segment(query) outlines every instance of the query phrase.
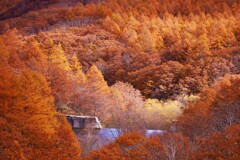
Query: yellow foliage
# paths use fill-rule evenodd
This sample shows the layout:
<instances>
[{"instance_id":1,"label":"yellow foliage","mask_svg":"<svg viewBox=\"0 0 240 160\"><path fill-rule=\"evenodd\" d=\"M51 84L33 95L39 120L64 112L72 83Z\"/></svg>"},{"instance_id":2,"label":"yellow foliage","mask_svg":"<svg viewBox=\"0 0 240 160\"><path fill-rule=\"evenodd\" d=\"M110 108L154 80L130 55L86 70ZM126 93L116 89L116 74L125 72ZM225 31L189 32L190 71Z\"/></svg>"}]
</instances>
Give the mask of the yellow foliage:
<instances>
[{"instance_id":1,"label":"yellow foliage","mask_svg":"<svg viewBox=\"0 0 240 160\"><path fill-rule=\"evenodd\" d=\"M183 104L180 102L176 100L174 101L170 100L165 102L157 100L158 99L148 99L145 101L144 110L147 123L148 121L151 125L150 128L156 128L169 124L173 121L177 119L177 117L181 115L182 112L181 107L183 107ZM153 126L154 125L156 126Z\"/></svg>"},{"instance_id":2,"label":"yellow foliage","mask_svg":"<svg viewBox=\"0 0 240 160\"><path fill-rule=\"evenodd\" d=\"M86 76L87 80L87 82L96 92L101 93L109 94L110 92L109 88L106 81L105 81L103 76L96 66L94 64L90 69Z\"/></svg>"},{"instance_id":3,"label":"yellow foliage","mask_svg":"<svg viewBox=\"0 0 240 160\"><path fill-rule=\"evenodd\" d=\"M51 54L50 53L50 58L51 64L56 66L66 71L70 71L70 66L67 59L66 55L65 55L63 50L60 44L56 45L52 45L54 46L52 47L50 52Z\"/></svg>"},{"instance_id":4,"label":"yellow foliage","mask_svg":"<svg viewBox=\"0 0 240 160\"><path fill-rule=\"evenodd\" d=\"M84 83L86 82L86 78L84 73L82 71L82 67L75 53L71 58L71 62L70 65L72 72L73 70L74 77L75 75L79 83Z\"/></svg>"}]
</instances>

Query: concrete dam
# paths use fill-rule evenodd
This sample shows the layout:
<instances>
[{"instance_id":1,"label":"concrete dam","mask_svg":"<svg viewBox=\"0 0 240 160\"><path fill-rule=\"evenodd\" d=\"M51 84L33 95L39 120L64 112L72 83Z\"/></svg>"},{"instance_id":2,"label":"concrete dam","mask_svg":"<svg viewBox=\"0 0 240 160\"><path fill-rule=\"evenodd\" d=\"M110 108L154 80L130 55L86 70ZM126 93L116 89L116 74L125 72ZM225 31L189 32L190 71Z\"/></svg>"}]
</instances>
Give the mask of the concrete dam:
<instances>
[{"instance_id":1,"label":"concrete dam","mask_svg":"<svg viewBox=\"0 0 240 160\"><path fill-rule=\"evenodd\" d=\"M92 116L88 116L72 115L65 115L67 120L68 120L69 124L71 125L73 129L101 129L102 127L100 123L100 122L97 117Z\"/></svg>"},{"instance_id":2,"label":"concrete dam","mask_svg":"<svg viewBox=\"0 0 240 160\"><path fill-rule=\"evenodd\" d=\"M83 148L83 152L86 150L90 151L94 150L99 149L103 146L107 145L113 142L113 141L124 133L124 130L123 130L119 128L102 128L102 126L98 118L93 116L89 116L71 115L65 115L75 134ZM145 135L147 136L145 137L150 137L152 135L161 135L165 132L161 130L146 130ZM90 148L88 147L91 146Z\"/></svg>"}]
</instances>

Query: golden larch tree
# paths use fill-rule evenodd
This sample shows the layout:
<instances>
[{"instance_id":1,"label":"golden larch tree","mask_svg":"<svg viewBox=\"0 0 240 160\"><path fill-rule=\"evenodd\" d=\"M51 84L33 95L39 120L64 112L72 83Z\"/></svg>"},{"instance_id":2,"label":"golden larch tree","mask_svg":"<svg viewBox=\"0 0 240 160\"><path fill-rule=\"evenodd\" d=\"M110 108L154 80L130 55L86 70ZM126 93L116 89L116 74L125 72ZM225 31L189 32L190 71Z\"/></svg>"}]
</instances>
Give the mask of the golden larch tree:
<instances>
[{"instance_id":1,"label":"golden larch tree","mask_svg":"<svg viewBox=\"0 0 240 160\"><path fill-rule=\"evenodd\" d=\"M70 66L72 71L74 75L77 79L78 82L80 83L84 83L86 82L86 78L85 75L82 70L82 66L78 59L77 55L75 54L71 57Z\"/></svg>"},{"instance_id":2,"label":"golden larch tree","mask_svg":"<svg viewBox=\"0 0 240 160\"><path fill-rule=\"evenodd\" d=\"M88 73L87 74L87 81L90 86L93 87L94 90L99 93L103 93L108 94L110 91L108 86L102 74L99 70L94 64L90 69Z\"/></svg>"},{"instance_id":3,"label":"golden larch tree","mask_svg":"<svg viewBox=\"0 0 240 160\"><path fill-rule=\"evenodd\" d=\"M54 46L51 48L50 54L50 58L49 56L51 64L57 66L57 67L62 69L66 71L70 71L71 70L70 67L69 63L65 54L60 44L56 45L52 45Z\"/></svg>"}]
</instances>

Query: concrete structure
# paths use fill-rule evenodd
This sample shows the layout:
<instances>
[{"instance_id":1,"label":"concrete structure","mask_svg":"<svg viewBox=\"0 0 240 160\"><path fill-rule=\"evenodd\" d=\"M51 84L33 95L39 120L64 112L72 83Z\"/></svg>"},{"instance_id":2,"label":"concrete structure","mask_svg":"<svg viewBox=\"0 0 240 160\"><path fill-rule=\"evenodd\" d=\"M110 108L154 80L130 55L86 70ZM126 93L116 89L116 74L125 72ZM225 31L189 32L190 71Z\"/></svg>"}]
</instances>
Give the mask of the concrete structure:
<instances>
[{"instance_id":1,"label":"concrete structure","mask_svg":"<svg viewBox=\"0 0 240 160\"><path fill-rule=\"evenodd\" d=\"M71 115L65 115L68 121L74 130L75 129L101 129L102 127L100 123L100 122L97 117L91 116L87 116Z\"/></svg>"}]
</instances>

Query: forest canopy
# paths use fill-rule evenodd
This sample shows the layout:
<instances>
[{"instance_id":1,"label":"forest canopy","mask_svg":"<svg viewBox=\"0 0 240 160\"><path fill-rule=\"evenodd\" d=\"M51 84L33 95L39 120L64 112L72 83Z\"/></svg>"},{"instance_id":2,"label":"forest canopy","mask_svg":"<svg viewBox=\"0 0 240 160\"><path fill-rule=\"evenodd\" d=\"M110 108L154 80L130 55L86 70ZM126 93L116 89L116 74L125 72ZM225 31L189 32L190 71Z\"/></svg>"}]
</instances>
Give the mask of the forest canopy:
<instances>
[{"instance_id":1,"label":"forest canopy","mask_svg":"<svg viewBox=\"0 0 240 160\"><path fill-rule=\"evenodd\" d=\"M83 0L46 0L42 1L34 0L1 0L0 5L0 154L0 160L19 159L23 160L34 159L110 159L171 159L176 160L221 159L238 160L240 156L238 152L240 144L239 136L240 108L240 82L240 0L234 0ZM97 116L105 128L117 128L123 130L123 135L110 144L92 152L88 139L79 142L64 114L71 114ZM147 129L164 130L164 134L151 137L147 137L143 134ZM171 149L177 149L174 154Z\"/></svg>"}]
</instances>

